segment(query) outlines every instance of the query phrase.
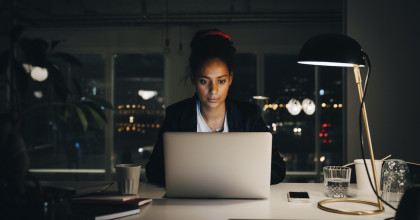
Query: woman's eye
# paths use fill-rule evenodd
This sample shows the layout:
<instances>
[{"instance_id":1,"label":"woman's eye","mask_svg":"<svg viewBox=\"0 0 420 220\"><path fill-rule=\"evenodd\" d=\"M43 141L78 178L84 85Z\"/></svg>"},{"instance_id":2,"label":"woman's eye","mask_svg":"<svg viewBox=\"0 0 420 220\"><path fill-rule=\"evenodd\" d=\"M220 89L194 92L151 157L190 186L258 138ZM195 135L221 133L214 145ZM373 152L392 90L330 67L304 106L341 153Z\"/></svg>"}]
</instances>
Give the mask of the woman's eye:
<instances>
[{"instance_id":1,"label":"woman's eye","mask_svg":"<svg viewBox=\"0 0 420 220\"><path fill-rule=\"evenodd\" d=\"M225 80L218 80L219 85L220 84L223 84L227 81Z\"/></svg>"},{"instance_id":2,"label":"woman's eye","mask_svg":"<svg viewBox=\"0 0 420 220\"><path fill-rule=\"evenodd\" d=\"M209 82L206 80L200 80L200 83L203 84L207 84Z\"/></svg>"}]
</instances>

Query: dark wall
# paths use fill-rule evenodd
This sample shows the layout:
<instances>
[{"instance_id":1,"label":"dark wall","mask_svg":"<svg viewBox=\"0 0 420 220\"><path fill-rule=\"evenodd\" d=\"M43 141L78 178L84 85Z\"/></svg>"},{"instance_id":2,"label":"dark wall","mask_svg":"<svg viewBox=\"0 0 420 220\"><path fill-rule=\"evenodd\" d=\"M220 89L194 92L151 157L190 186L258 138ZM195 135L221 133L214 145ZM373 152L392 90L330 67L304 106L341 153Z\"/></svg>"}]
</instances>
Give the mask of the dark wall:
<instances>
[{"instance_id":1,"label":"dark wall","mask_svg":"<svg viewBox=\"0 0 420 220\"><path fill-rule=\"evenodd\" d=\"M372 74L370 78L366 103L374 150L375 158L381 158L392 153L392 157L414 162L420 163L420 104L418 99L420 94L420 12L420 2L414 1L397 2L388 0L373 0L369 1L361 0L349 0L347 4L347 33L360 43L369 56L372 64ZM359 100L352 70L350 68L347 77L347 95L348 103L347 107L348 133L348 160L352 161L356 158L360 158L360 152L358 120ZM367 71L362 68L362 72Z\"/></svg>"}]
</instances>

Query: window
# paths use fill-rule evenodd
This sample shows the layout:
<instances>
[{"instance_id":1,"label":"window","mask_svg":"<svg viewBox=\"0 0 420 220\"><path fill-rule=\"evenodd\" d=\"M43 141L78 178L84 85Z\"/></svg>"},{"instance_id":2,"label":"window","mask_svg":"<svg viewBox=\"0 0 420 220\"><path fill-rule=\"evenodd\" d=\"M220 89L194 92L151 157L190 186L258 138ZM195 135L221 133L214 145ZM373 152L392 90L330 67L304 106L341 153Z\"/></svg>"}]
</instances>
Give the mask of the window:
<instances>
[{"instance_id":1,"label":"window","mask_svg":"<svg viewBox=\"0 0 420 220\"><path fill-rule=\"evenodd\" d=\"M342 108L343 104L342 91L342 77L341 70L337 70L333 68L323 68L296 64L297 54L286 55L280 54L265 54L264 59L264 66L265 72L264 87L265 95L270 98L265 101L263 109L264 118L271 129L275 143L284 155L287 161L287 170L292 171L307 172L315 174L321 166L332 164L342 164L343 155L342 140L343 113ZM306 108L301 109L303 105L312 104L316 107L314 114ZM293 106L297 107L294 109L288 108Z\"/></svg>"},{"instance_id":2,"label":"window","mask_svg":"<svg viewBox=\"0 0 420 220\"><path fill-rule=\"evenodd\" d=\"M163 121L165 109L164 102L164 87L163 83L164 71L164 63L162 54L115 54L114 59L115 88L114 97L115 114L114 121L114 150L116 163L138 163L144 166L153 149L159 129Z\"/></svg>"},{"instance_id":3,"label":"window","mask_svg":"<svg viewBox=\"0 0 420 220\"><path fill-rule=\"evenodd\" d=\"M46 83L42 83L32 82L29 88L28 98L30 105L22 125L23 135L31 161L31 169L39 168L46 169L50 168L59 169L104 169L104 130L89 128L85 133L76 115L70 114L69 118L65 122L63 119L63 107L57 99L55 91ZM81 97L85 95L89 95L98 96L103 98L106 89L105 82L105 67L103 55L91 54L80 54L74 55L83 65L81 68L70 65L62 60L54 60L54 64L63 74L65 83L74 89L73 80L80 82L82 92L76 97L75 90L71 90L73 98Z\"/></svg>"},{"instance_id":4,"label":"window","mask_svg":"<svg viewBox=\"0 0 420 220\"><path fill-rule=\"evenodd\" d=\"M344 128L343 119L344 115L343 110L344 109L343 102L343 69L331 67L318 67L320 76L319 85L319 105L321 106L320 117L320 131L318 135L320 138L320 161L322 165L332 165L343 164L345 155L343 144L343 138Z\"/></svg>"},{"instance_id":5,"label":"window","mask_svg":"<svg viewBox=\"0 0 420 220\"><path fill-rule=\"evenodd\" d=\"M263 111L263 116L270 128L276 145L287 160L288 174L304 175L308 174L315 176L323 165L343 164L343 115L342 70L335 68L300 65L296 63L297 54L279 54L267 53L263 55L264 68L257 67L257 55L253 53L238 53L235 58L234 79L229 94L232 98L259 104ZM114 163L138 163L144 166L147 162L155 144L158 132L164 118L164 59L162 54L114 54L114 101L113 148ZM44 104L56 99L53 89L41 83L31 83L30 91L42 91L42 98L37 98L33 92L30 99L33 106L43 106L38 108L31 108L22 127L25 141L31 160L31 168L49 169L93 169L104 170L105 153L105 131L91 128L86 132L82 132L79 120L63 123L59 108ZM105 91L111 87L105 80L105 60L103 55L91 54L79 54L75 56L84 64L81 69L58 60L55 62L66 77L66 81L69 85L73 78L80 82L83 94L105 97ZM302 110L294 116L288 111L287 106L291 99L296 99L302 105L304 99L312 100L316 108L314 114L308 114ZM259 85L257 69L263 69L264 83ZM252 97L257 94L261 90L268 99L257 100Z\"/></svg>"},{"instance_id":6,"label":"window","mask_svg":"<svg viewBox=\"0 0 420 220\"><path fill-rule=\"evenodd\" d=\"M303 111L295 112L293 116L289 111L287 107L290 100L294 99L300 102L306 98L314 100L314 74L310 72L298 71L299 66L296 61L298 56L293 55L265 54L264 58L265 78L265 95L270 98L264 108L264 114L266 122L270 125L273 133L274 143L277 144L280 150L286 157L288 171L309 171L314 170L315 166L313 158L315 153L315 119L314 115L306 115Z\"/></svg>"}]
</instances>

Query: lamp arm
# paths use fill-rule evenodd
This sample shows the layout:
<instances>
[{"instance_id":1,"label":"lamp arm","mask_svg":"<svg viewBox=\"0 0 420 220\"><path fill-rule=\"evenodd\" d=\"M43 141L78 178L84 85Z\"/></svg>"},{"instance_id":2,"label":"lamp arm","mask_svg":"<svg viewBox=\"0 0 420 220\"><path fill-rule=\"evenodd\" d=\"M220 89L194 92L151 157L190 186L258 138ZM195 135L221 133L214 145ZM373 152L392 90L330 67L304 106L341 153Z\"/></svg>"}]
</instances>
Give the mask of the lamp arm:
<instances>
[{"instance_id":1,"label":"lamp arm","mask_svg":"<svg viewBox=\"0 0 420 220\"><path fill-rule=\"evenodd\" d=\"M370 131L368 121L367 113L364 101L363 102L364 90L362 86L362 82L359 65L355 64L353 67L355 78L356 84L357 84L360 101L362 105L362 111L367 139L372 168L374 180L376 194L379 195L379 187L378 178L376 174L376 170L375 161L371 139ZM379 209L383 209L382 201L378 198L378 205Z\"/></svg>"}]
</instances>

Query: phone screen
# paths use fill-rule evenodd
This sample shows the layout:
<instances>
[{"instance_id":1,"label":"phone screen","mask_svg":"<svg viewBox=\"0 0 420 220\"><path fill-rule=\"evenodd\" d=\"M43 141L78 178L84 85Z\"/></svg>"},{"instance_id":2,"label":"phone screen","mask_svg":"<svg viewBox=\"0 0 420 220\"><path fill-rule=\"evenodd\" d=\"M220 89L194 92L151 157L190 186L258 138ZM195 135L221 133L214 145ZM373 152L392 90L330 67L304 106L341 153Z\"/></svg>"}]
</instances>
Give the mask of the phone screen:
<instances>
[{"instance_id":1,"label":"phone screen","mask_svg":"<svg viewBox=\"0 0 420 220\"><path fill-rule=\"evenodd\" d=\"M296 198L309 199L309 196L307 192L289 192L290 198Z\"/></svg>"}]
</instances>

